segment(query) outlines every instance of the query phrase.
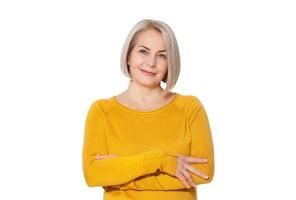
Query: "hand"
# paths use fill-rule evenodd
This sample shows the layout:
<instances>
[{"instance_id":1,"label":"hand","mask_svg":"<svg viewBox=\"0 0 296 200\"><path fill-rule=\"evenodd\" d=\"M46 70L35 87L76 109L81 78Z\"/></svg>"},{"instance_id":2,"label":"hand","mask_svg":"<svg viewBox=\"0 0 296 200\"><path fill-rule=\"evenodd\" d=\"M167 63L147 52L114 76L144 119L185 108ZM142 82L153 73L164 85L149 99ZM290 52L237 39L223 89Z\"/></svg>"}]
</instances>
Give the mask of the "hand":
<instances>
[{"instance_id":1,"label":"hand","mask_svg":"<svg viewBox=\"0 0 296 200\"><path fill-rule=\"evenodd\" d=\"M98 160L108 158L116 157L119 156L115 154L105 155L96 154L96 160Z\"/></svg>"},{"instance_id":2,"label":"hand","mask_svg":"<svg viewBox=\"0 0 296 200\"><path fill-rule=\"evenodd\" d=\"M188 180L192 187L196 187L197 184L194 181L190 173L191 172L197 175L206 180L208 179L208 176L199 170L191 166L190 164L195 163L200 163L202 164L207 163L207 160L208 159L195 157L183 156L182 155L177 157L177 168L175 176L177 176L189 190L190 186L189 185L187 182Z\"/></svg>"}]
</instances>

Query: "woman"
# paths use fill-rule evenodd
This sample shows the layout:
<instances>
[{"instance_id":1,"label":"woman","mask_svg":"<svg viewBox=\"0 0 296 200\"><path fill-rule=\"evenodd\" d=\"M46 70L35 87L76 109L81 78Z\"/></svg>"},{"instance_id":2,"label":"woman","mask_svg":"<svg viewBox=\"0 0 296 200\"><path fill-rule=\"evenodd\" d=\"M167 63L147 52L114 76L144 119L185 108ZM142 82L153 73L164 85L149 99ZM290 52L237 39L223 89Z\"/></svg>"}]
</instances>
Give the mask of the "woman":
<instances>
[{"instance_id":1,"label":"woman","mask_svg":"<svg viewBox=\"0 0 296 200\"><path fill-rule=\"evenodd\" d=\"M91 105L87 114L83 148L83 171L87 185L91 187L100 186L104 187L104 200L124 200L128 199L151 200L192 200L197 199L196 185L208 183L213 179L214 171L214 153L210 127L205 109L199 99L193 95L185 95L171 91L177 81L180 70L180 57L177 42L173 32L168 25L160 21L147 19L139 22L133 27L128 36L122 50L121 61L121 68L123 72L130 80L128 87L124 92L114 96L95 100ZM161 86L161 81L167 84L165 90Z\"/></svg>"}]
</instances>

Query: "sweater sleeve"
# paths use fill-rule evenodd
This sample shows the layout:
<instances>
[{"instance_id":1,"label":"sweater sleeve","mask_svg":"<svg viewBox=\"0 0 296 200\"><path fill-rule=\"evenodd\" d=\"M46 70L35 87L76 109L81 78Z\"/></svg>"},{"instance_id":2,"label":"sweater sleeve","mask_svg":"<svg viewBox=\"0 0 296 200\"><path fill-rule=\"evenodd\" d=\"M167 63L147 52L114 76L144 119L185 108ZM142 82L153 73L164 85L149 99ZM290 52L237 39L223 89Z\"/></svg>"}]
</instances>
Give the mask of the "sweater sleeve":
<instances>
[{"instance_id":1,"label":"sweater sleeve","mask_svg":"<svg viewBox=\"0 0 296 200\"><path fill-rule=\"evenodd\" d=\"M174 175L176 171L176 159L174 156L166 154L166 152L160 149L156 149L129 156L121 156L98 160L96 158L96 154L101 154L105 155L108 154L105 127L104 116L99 104L95 101L90 107L87 114L86 120L84 137L82 155L83 174L87 185L91 187L98 186L107 186L123 184L133 180L139 177L154 173L158 171L162 171L172 175Z\"/></svg>"},{"instance_id":2,"label":"sweater sleeve","mask_svg":"<svg viewBox=\"0 0 296 200\"><path fill-rule=\"evenodd\" d=\"M187 189L185 185L176 177L161 171L157 171L157 172L140 177L137 178L127 183L119 185L120 190L131 190L129 189L138 190L163 190L167 191L170 190L174 190Z\"/></svg>"},{"instance_id":3,"label":"sweater sleeve","mask_svg":"<svg viewBox=\"0 0 296 200\"><path fill-rule=\"evenodd\" d=\"M196 184L200 184L209 183L213 179L214 171L214 155L213 144L210 127L207 115L205 110L203 106L199 100L195 96L188 112L188 126L191 133L191 157L200 157L207 158L208 162L204 164L190 164L195 168L200 170L206 174L210 179L206 180L192 173L191 173L194 180ZM156 172L156 173L141 177L119 186L121 190L135 189L140 190L170 190L187 189L185 185L175 176L172 176L169 174L161 172Z\"/></svg>"},{"instance_id":4,"label":"sweater sleeve","mask_svg":"<svg viewBox=\"0 0 296 200\"><path fill-rule=\"evenodd\" d=\"M194 174L192 175L194 180L195 180L196 184L203 184L211 182L213 178L214 174L214 149L211 128L209 124L208 116L202 103L194 96L194 107L189 123L189 129L191 133L192 137L191 150L191 157L198 157L207 158L208 162L201 164L197 163L191 164L193 167L198 169L207 175L209 178L206 180Z\"/></svg>"}]
</instances>

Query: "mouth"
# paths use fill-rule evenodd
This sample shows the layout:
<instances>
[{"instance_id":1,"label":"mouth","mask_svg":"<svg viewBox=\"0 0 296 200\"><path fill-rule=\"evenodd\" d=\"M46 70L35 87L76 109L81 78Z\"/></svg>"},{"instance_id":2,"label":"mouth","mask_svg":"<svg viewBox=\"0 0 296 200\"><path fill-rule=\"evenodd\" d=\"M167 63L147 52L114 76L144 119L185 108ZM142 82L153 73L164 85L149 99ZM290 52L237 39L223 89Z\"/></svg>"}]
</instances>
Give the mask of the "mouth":
<instances>
[{"instance_id":1,"label":"mouth","mask_svg":"<svg viewBox=\"0 0 296 200\"><path fill-rule=\"evenodd\" d=\"M142 69L140 70L144 73L143 74L150 76L155 76L157 74L152 72L150 72Z\"/></svg>"}]
</instances>

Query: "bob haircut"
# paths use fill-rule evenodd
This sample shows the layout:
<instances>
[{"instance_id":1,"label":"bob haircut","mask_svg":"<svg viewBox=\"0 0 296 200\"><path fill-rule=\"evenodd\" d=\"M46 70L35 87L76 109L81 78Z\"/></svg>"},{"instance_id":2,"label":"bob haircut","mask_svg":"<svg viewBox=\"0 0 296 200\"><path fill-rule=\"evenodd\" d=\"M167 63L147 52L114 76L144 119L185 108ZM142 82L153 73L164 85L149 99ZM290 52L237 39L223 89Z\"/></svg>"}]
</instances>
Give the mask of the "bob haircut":
<instances>
[{"instance_id":1,"label":"bob haircut","mask_svg":"<svg viewBox=\"0 0 296 200\"><path fill-rule=\"evenodd\" d=\"M164 40L167 53L168 64L168 68L167 72L162 81L167 84L165 89L167 92L173 89L178 79L180 72L181 65L180 60L180 55L178 46L176 38L174 33L170 27L165 23L161 21L149 19L144 19L135 24L133 28L130 31L127 37L121 52L121 70L126 77L131 78L130 74L129 65L127 64L127 60L130 53L134 47L137 36L140 32L153 29L161 33Z\"/></svg>"}]
</instances>

